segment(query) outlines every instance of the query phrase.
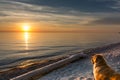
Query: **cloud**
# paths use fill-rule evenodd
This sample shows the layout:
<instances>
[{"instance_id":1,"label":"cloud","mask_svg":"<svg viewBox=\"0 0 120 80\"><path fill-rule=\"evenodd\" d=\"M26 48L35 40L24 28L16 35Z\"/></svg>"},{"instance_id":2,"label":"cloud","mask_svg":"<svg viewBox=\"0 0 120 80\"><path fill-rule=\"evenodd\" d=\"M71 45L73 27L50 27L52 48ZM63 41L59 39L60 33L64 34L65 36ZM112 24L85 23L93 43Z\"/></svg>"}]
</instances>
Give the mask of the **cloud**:
<instances>
[{"instance_id":1,"label":"cloud","mask_svg":"<svg viewBox=\"0 0 120 80\"><path fill-rule=\"evenodd\" d=\"M26 3L34 5L36 5L40 6L38 5L47 6L61 8L65 8L79 11L86 12L104 12L102 11L107 12L117 11L117 10L110 7L110 6L114 6L112 5L116 4L116 0L13 0L19 2Z\"/></svg>"},{"instance_id":2,"label":"cloud","mask_svg":"<svg viewBox=\"0 0 120 80\"><path fill-rule=\"evenodd\" d=\"M90 23L88 24L96 25L94 24L101 25L120 25L120 16L116 17L107 17L103 18L93 21Z\"/></svg>"},{"instance_id":3,"label":"cloud","mask_svg":"<svg viewBox=\"0 0 120 80\"><path fill-rule=\"evenodd\" d=\"M48 6L34 5L26 3L18 2L7 0L2 0L0 4L3 7L0 7L1 12L0 13L0 22L4 23L9 22L9 23L12 22L14 23L23 21L23 22L27 21L36 22L49 22L55 24L83 24L87 22L86 20L91 20L92 18L93 17L89 16L89 13L82 12L73 10L58 8ZM5 16L7 17L4 17Z\"/></svg>"},{"instance_id":4,"label":"cloud","mask_svg":"<svg viewBox=\"0 0 120 80\"><path fill-rule=\"evenodd\" d=\"M119 15L119 10L117 9L111 8L119 2L116 0L0 0L0 23L7 23L32 22L37 23L42 22L55 24L60 25L71 25L76 24L80 25L89 24L102 24L106 25L107 23L114 24L118 24L119 21L117 21L115 15ZM111 20L111 22L109 18L111 16L113 16ZM115 20L114 18L115 16ZM110 21L107 21L108 20Z\"/></svg>"},{"instance_id":5,"label":"cloud","mask_svg":"<svg viewBox=\"0 0 120 80\"><path fill-rule=\"evenodd\" d=\"M120 1L118 0L116 0L116 3L112 6L110 7L118 11L120 11Z\"/></svg>"}]
</instances>

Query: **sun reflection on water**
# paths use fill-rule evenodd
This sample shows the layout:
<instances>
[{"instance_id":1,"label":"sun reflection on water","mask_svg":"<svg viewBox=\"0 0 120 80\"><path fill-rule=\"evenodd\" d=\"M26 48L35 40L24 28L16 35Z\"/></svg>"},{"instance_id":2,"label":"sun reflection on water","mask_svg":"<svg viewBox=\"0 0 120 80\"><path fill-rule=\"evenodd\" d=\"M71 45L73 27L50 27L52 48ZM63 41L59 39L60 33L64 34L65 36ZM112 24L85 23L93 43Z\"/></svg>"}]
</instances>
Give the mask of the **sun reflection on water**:
<instances>
[{"instance_id":1,"label":"sun reflection on water","mask_svg":"<svg viewBox=\"0 0 120 80\"><path fill-rule=\"evenodd\" d=\"M28 46L29 40L29 32L24 32L25 45L25 49L28 50L29 48L29 44Z\"/></svg>"}]
</instances>

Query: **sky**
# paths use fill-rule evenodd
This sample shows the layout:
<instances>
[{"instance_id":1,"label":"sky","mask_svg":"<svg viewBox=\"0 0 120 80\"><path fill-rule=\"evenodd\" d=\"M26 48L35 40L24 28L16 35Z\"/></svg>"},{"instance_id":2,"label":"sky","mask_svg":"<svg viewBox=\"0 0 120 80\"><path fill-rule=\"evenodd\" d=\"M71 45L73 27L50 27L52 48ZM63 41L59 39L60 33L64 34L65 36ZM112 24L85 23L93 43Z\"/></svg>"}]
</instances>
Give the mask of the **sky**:
<instances>
[{"instance_id":1,"label":"sky","mask_svg":"<svg viewBox=\"0 0 120 80\"><path fill-rule=\"evenodd\" d=\"M120 0L0 0L0 31L21 31L22 26L27 24L28 25L31 27L31 31L82 31L87 31L106 32L106 31L111 32L116 32L120 31Z\"/></svg>"}]
</instances>

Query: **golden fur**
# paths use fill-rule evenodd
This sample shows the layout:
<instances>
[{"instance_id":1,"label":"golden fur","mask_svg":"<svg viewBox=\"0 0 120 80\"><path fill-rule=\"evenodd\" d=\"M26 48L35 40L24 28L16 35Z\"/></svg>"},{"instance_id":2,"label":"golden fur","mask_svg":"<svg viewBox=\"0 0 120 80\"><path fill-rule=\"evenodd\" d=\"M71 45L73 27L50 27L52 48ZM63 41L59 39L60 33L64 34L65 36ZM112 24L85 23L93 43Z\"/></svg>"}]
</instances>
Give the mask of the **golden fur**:
<instances>
[{"instance_id":1,"label":"golden fur","mask_svg":"<svg viewBox=\"0 0 120 80\"><path fill-rule=\"evenodd\" d=\"M99 54L95 54L97 55L92 56L91 62L92 62L94 66L93 65L93 69L94 79L97 80L120 80L120 74L116 72L109 66L107 64L103 56Z\"/></svg>"}]
</instances>

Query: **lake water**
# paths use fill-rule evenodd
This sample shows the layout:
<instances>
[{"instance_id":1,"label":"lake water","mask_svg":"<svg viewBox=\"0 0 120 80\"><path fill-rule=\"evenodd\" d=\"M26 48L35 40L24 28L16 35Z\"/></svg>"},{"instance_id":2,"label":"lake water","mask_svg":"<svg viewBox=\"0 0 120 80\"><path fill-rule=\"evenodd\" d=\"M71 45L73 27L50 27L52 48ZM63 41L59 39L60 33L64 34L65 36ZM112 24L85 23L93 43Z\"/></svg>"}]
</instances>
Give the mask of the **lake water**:
<instances>
[{"instance_id":1,"label":"lake water","mask_svg":"<svg viewBox=\"0 0 120 80\"><path fill-rule=\"evenodd\" d=\"M65 54L74 53L81 50L93 47L101 46L113 43L116 43L120 41L120 34L116 33L39 33L21 32L0 32L0 70L1 70L12 67L22 62L29 60L34 60L47 58L52 56L61 55Z\"/></svg>"}]
</instances>

